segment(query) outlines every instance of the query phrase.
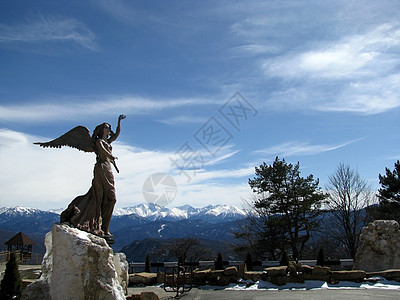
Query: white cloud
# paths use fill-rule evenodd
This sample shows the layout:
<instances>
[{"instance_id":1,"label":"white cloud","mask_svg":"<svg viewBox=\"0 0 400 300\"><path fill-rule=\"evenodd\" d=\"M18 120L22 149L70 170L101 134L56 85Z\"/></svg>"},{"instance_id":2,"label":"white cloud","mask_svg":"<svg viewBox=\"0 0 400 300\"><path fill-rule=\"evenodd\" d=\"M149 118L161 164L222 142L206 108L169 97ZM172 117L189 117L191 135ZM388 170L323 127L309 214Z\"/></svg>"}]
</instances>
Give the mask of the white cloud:
<instances>
[{"instance_id":1,"label":"white cloud","mask_svg":"<svg viewBox=\"0 0 400 300\"><path fill-rule=\"evenodd\" d=\"M340 40L320 43L320 45L311 45L311 49L298 53L291 53L272 59L266 60L263 65L264 70L268 76L291 77L300 78L304 76L312 78L319 78L336 79L354 77L367 77L380 75L381 71L387 71L400 63L398 56L393 55L400 44L400 29L398 25L382 24L376 28L362 35L358 34L341 38Z\"/></svg>"},{"instance_id":2,"label":"white cloud","mask_svg":"<svg viewBox=\"0 0 400 300\"><path fill-rule=\"evenodd\" d=\"M0 172L0 178L2 194L0 206L12 206L19 205L42 208L51 205L49 208L56 208L65 206L77 195L86 193L90 186L92 169L95 158L92 155L68 148L62 149L42 149L32 143L38 141L35 137L4 129L0 129L0 154L3 158L2 165L7 172Z\"/></svg>"},{"instance_id":3,"label":"white cloud","mask_svg":"<svg viewBox=\"0 0 400 300\"><path fill-rule=\"evenodd\" d=\"M224 204L235 205L239 207L243 206L243 199L248 198L252 191L247 183L241 184L220 185L214 184L204 184L178 185L178 192L176 197L170 206L179 206L187 204L197 207L203 207L207 205Z\"/></svg>"},{"instance_id":4,"label":"white cloud","mask_svg":"<svg viewBox=\"0 0 400 300\"><path fill-rule=\"evenodd\" d=\"M207 99L195 98L167 99L150 99L132 96L123 96L117 95L115 96L104 96L99 99L90 100L83 102L77 97L53 97L51 103L42 101L37 103L22 104L16 105L0 105L0 121L7 122L47 122L59 120L77 120L91 116L108 115L119 115L122 111L126 114L142 114L172 108L213 104L213 102ZM92 98L88 95L86 98Z\"/></svg>"},{"instance_id":5,"label":"white cloud","mask_svg":"<svg viewBox=\"0 0 400 300\"><path fill-rule=\"evenodd\" d=\"M195 123L202 124L206 122L207 122L208 118L204 117L200 117L194 116L185 115L183 116L177 116L165 119L159 120L160 123L165 123L163 124L178 126L184 124L191 123Z\"/></svg>"},{"instance_id":6,"label":"white cloud","mask_svg":"<svg viewBox=\"0 0 400 300\"><path fill-rule=\"evenodd\" d=\"M237 53L242 55L245 54L251 54L255 55L266 54L274 53L274 54L278 53L281 49L277 46L261 44L244 44L246 45L239 46L232 49L233 53Z\"/></svg>"},{"instance_id":7,"label":"white cloud","mask_svg":"<svg viewBox=\"0 0 400 300\"><path fill-rule=\"evenodd\" d=\"M13 25L0 24L0 43L21 42L27 43L40 42L72 42L77 44L90 50L97 50L97 47L95 34L82 23L74 19L63 17L46 17L42 16L35 20Z\"/></svg>"},{"instance_id":8,"label":"white cloud","mask_svg":"<svg viewBox=\"0 0 400 300\"><path fill-rule=\"evenodd\" d=\"M335 150L359 141L363 139L358 139L340 144L330 145L313 145L308 143L302 142L289 142L277 145L261 150L255 151L255 153L260 153L268 155L290 156L299 155L314 155L325 152Z\"/></svg>"},{"instance_id":9,"label":"white cloud","mask_svg":"<svg viewBox=\"0 0 400 300\"><path fill-rule=\"evenodd\" d=\"M299 53L292 52L264 61L262 66L268 77L281 77L284 81L284 87L271 93L268 103L268 107L273 108L298 109L308 109L324 111L349 112L363 114L373 114L382 113L400 106L400 77L399 73L400 61L398 54L400 47L400 28L397 22L396 24L383 24L365 33L343 37L336 41L332 41L325 44L320 43L305 46L309 49Z\"/></svg>"},{"instance_id":10,"label":"white cloud","mask_svg":"<svg viewBox=\"0 0 400 300\"><path fill-rule=\"evenodd\" d=\"M352 112L364 114L375 114L384 112L395 108L400 107L400 74L393 74L393 75L378 77L371 80L366 80L357 82L353 82L347 85L335 100L329 103L320 103L314 107L322 111L339 111Z\"/></svg>"},{"instance_id":11,"label":"white cloud","mask_svg":"<svg viewBox=\"0 0 400 300\"><path fill-rule=\"evenodd\" d=\"M241 178L245 177L250 176L254 173L254 167L245 167L247 168L233 169L223 169L219 170L211 171L200 170L196 172L195 176L193 176L193 181L196 183L202 182L208 185L209 185L210 182L214 181L216 182L220 180L223 180L235 178Z\"/></svg>"},{"instance_id":12,"label":"white cloud","mask_svg":"<svg viewBox=\"0 0 400 300\"><path fill-rule=\"evenodd\" d=\"M86 193L91 184L93 168L96 156L92 153L86 153L67 147L61 149L41 148L32 143L43 139L7 129L0 129L0 156L4 158L2 167L8 172L0 172L0 188L3 192L0 201L0 206L14 206L18 205L45 209L66 207L75 197ZM113 154L118 157L117 163L121 173L115 173L117 197L117 207L124 207L134 205L145 201L142 194L142 188L145 181L152 174L162 172L169 174L176 180L179 194L177 200L172 205L200 203L207 204L217 200L223 201L217 203L231 203L227 200L237 192L236 197L240 203L240 192L245 189L240 185L217 183L228 178L240 178L252 173L253 169L247 168L235 170L209 170L201 169L191 174L191 181L172 166L170 158L174 153L139 149L116 141L114 147Z\"/></svg>"}]
</instances>

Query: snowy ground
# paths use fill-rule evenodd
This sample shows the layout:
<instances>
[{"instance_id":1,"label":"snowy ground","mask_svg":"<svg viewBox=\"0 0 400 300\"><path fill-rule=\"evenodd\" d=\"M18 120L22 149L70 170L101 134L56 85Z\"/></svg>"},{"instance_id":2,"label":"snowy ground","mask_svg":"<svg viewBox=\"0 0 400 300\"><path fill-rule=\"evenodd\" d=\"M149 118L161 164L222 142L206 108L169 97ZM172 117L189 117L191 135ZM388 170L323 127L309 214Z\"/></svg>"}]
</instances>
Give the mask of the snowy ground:
<instances>
[{"instance_id":1,"label":"snowy ground","mask_svg":"<svg viewBox=\"0 0 400 300\"><path fill-rule=\"evenodd\" d=\"M231 284L227 287L205 286L201 287L201 289L213 289L226 290L239 291L244 290L248 291L253 290L267 290L271 291L286 290L301 290L324 289L336 290L337 289L375 289L396 290L400 290L400 282L387 280L381 277L376 277L370 278L368 282L357 283L348 281L342 281L337 284L330 284L324 281L305 281L305 283L289 283L283 286L278 286L266 281L261 281L254 282L247 280L240 280L239 283Z\"/></svg>"},{"instance_id":2,"label":"snowy ground","mask_svg":"<svg viewBox=\"0 0 400 300\"><path fill-rule=\"evenodd\" d=\"M246 281L242 281L237 284L233 284L224 287L218 286L204 286L186 291L182 298L188 300L192 299L201 300L207 300L211 299L216 300L235 300L252 299L257 300L266 299L289 300L296 300L300 299L317 300L323 299L328 300L378 299L395 300L399 300L400 283L395 281L388 281L383 278L373 278L380 282L366 282L362 283L346 282L341 282L335 285L329 284L323 281L307 281L303 284L288 284L284 286L277 286L269 282L261 281L256 282ZM138 287L128 287L128 294L139 294L144 291L156 293L160 299L171 299L177 292L166 292L161 284L156 286Z\"/></svg>"}]
</instances>

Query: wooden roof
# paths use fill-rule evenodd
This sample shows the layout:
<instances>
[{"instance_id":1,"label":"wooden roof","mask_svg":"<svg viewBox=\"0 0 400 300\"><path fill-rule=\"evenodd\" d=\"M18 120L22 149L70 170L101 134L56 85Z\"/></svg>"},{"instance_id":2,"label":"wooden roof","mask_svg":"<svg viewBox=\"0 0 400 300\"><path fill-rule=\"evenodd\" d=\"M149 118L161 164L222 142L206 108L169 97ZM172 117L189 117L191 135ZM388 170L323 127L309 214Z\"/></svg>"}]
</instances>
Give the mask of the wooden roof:
<instances>
[{"instance_id":1,"label":"wooden roof","mask_svg":"<svg viewBox=\"0 0 400 300\"><path fill-rule=\"evenodd\" d=\"M4 243L9 246L12 245L34 245L35 243L23 233L21 232L20 232L6 242Z\"/></svg>"}]
</instances>

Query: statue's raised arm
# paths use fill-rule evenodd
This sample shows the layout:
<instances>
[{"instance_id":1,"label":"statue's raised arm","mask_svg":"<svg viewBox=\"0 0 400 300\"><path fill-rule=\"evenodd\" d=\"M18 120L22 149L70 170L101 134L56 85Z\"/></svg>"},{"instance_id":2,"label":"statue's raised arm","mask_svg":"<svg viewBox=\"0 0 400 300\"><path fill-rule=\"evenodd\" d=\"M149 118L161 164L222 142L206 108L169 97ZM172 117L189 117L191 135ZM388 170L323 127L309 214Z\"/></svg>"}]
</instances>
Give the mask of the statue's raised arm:
<instances>
[{"instance_id":1,"label":"statue's raised arm","mask_svg":"<svg viewBox=\"0 0 400 300\"><path fill-rule=\"evenodd\" d=\"M126 116L124 115L120 115L118 118L117 126L116 131L115 133L111 131L110 134L110 138L108 140L109 143L111 143L117 139L120 133L121 129L121 124L120 126L121 120L122 120L126 118Z\"/></svg>"},{"instance_id":2,"label":"statue's raised arm","mask_svg":"<svg viewBox=\"0 0 400 300\"><path fill-rule=\"evenodd\" d=\"M94 169L94 176L92 181L92 185L86 194L75 198L69 205L67 209L62 212L60 218L60 223L68 223L79 229L84 230L105 238L109 244L113 243L113 238L109 231L109 226L114 206L116 202L116 197L114 179L111 165L114 165L118 172L115 162L116 157L112 155L112 148L111 144L119 136L121 129L120 122L127 117L121 114L118 119L117 128L115 134L111 129L111 125L107 123L103 123L97 126L94 130L92 136L87 128L83 126L78 126L69 131L58 138L48 142L41 142L33 143L42 147L59 148L66 146L72 147L85 152L95 152L96 156L96 163Z\"/></svg>"}]
</instances>

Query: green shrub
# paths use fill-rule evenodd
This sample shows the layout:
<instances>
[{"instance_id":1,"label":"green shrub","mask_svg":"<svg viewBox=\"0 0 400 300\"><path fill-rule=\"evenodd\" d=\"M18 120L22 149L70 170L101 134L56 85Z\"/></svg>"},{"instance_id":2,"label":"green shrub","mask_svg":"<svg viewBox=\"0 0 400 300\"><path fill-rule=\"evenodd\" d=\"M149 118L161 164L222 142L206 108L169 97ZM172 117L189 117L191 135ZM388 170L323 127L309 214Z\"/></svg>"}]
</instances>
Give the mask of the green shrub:
<instances>
[{"instance_id":1,"label":"green shrub","mask_svg":"<svg viewBox=\"0 0 400 300\"><path fill-rule=\"evenodd\" d=\"M145 272L150 273L151 273L151 268L150 259L149 255L146 256L145 267Z\"/></svg>"},{"instance_id":2,"label":"green shrub","mask_svg":"<svg viewBox=\"0 0 400 300\"><path fill-rule=\"evenodd\" d=\"M287 252L284 250L282 250L280 264L282 266L288 266L289 264L289 260Z\"/></svg>"},{"instance_id":3,"label":"green shrub","mask_svg":"<svg viewBox=\"0 0 400 300\"><path fill-rule=\"evenodd\" d=\"M5 274L3 279L1 282L0 299L5 300L20 299L22 292L22 282L20 274L18 268L17 258L16 253L12 252L9 260L6 265Z\"/></svg>"},{"instance_id":4,"label":"green shrub","mask_svg":"<svg viewBox=\"0 0 400 300\"><path fill-rule=\"evenodd\" d=\"M245 262L246 264L247 270L249 271L253 271L253 261L252 257L250 253L247 253Z\"/></svg>"},{"instance_id":5,"label":"green shrub","mask_svg":"<svg viewBox=\"0 0 400 300\"><path fill-rule=\"evenodd\" d=\"M223 265L223 261L221 253L218 253L217 260L216 258L215 265L215 270L222 270L224 269Z\"/></svg>"},{"instance_id":6,"label":"green shrub","mask_svg":"<svg viewBox=\"0 0 400 300\"><path fill-rule=\"evenodd\" d=\"M323 248L320 248L319 252L318 253L316 265L321 266L325 266L325 257Z\"/></svg>"}]
</instances>

